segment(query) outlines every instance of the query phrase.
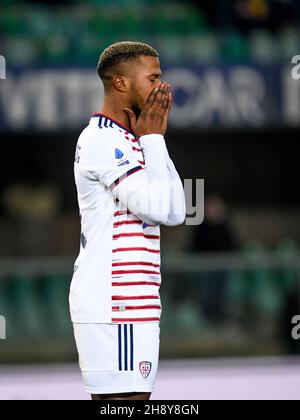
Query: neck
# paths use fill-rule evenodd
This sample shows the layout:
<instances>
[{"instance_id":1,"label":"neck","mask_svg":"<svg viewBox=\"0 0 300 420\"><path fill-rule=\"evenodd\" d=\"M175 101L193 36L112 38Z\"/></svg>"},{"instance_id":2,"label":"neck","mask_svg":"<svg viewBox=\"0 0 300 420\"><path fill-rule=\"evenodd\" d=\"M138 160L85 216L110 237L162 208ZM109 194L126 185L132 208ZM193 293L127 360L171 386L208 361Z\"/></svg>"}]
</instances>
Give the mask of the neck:
<instances>
[{"instance_id":1,"label":"neck","mask_svg":"<svg viewBox=\"0 0 300 420\"><path fill-rule=\"evenodd\" d=\"M126 127L130 127L130 124L129 119L126 113L123 109L125 108L123 107L128 107L128 105L122 102L121 98L116 98L112 96L106 96L105 95L103 104L99 112L115 120Z\"/></svg>"}]
</instances>

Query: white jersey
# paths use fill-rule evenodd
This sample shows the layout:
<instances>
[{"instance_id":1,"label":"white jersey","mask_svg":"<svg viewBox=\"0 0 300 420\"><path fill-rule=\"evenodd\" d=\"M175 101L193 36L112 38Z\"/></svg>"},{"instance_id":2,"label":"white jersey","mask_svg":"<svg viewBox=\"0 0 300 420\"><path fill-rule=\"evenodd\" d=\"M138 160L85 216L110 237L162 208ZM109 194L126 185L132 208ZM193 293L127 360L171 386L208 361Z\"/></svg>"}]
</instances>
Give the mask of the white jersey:
<instances>
[{"instance_id":1,"label":"white jersey","mask_svg":"<svg viewBox=\"0 0 300 420\"><path fill-rule=\"evenodd\" d=\"M140 142L129 130L110 118L100 114L93 114L89 124L80 135L77 146L74 167L81 221L81 241L80 252L75 264L70 293L70 306L72 321L76 323L118 323L159 322L161 310L159 291L161 282L160 265L160 229L158 225L150 225L127 208L122 207L116 196L116 191L120 192L123 185L146 176L145 163L146 149L149 150L149 161L151 161L151 147L143 149ZM166 152L165 144L162 137L153 148L164 147ZM161 172L167 166L165 158L161 163ZM154 135L150 135L150 140L153 144ZM145 139L145 146L149 139Z\"/></svg>"}]
</instances>

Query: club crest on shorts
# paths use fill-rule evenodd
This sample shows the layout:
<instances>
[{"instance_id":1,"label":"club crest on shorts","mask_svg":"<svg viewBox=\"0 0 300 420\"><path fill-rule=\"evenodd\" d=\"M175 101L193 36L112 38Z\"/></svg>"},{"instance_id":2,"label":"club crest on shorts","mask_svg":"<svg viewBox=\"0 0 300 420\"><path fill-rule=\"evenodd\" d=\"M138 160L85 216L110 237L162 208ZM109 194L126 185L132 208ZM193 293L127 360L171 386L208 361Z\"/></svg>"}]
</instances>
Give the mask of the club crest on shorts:
<instances>
[{"instance_id":1,"label":"club crest on shorts","mask_svg":"<svg viewBox=\"0 0 300 420\"><path fill-rule=\"evenodd\" d=\"M141 361L139 364L139 369L142 376L146 379L149 375L151 371L152 363L148 361Z\"/></svg>"}]
</instances>

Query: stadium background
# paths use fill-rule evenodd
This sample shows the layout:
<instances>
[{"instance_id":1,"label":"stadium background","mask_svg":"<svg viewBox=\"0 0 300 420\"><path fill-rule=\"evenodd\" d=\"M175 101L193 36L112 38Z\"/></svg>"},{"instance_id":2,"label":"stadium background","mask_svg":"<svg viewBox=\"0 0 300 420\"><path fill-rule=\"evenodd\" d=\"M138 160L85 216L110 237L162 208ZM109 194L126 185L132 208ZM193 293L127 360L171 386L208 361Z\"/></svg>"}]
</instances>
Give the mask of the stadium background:
<instances>
[{"instance_id":1,"label":"stadium background","mask_svg":"<svg viewBox=\"0 0 300 420\"><path fill-rule=\"evenodd\" d=\"M300 352L300 342L291 338L292 318L300 313L299 253L300 228L297 176L300 123L300 80L292 79L292 57L300 53L300 4L295 0L209 0L197 1L117 0L109 2L100 0L48 2L2 0L0 7L0 54L6 58L6 79L0 81L0 130L2 139L0 193L0 314L6 318L6 340L0 340L0 363L7 370L21 363L74 363L77 358L68 311L68 291L74 261L78 252L80 229L73 175L73 158L78 135L87 122L90 113L99 109L103 95L95 68L100 52L111 43L122 40L136 40L149 43L159 50L165 79L173 85L174 102L167 139L169 150L183 179L205 179L205 223L200 226L184 226L162 229L162 265L163 285L161 291L164 308L162 321L161 359L192 359L258 357L293 356Z\"/></svg>"}]
</instances>

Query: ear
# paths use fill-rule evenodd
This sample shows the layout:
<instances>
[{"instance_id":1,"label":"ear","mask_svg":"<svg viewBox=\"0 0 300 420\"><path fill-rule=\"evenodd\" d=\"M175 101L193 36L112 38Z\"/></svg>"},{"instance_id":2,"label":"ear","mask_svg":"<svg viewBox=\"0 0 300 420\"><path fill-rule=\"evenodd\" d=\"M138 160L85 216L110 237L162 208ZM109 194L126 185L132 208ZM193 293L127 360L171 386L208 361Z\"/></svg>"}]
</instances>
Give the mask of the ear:
<instances>
[{"instance_id":1,"label":"ear","mask_svg":"<svg viewBox=\"0 0 300 420\"><path fill-rule=\"evenodd\" d=\"M124 76L118 75L117 75L113 77L113 84L115 88L116 89L121 92L127 92L130 88L130 82L128 78Z\"/></svg>"}]
</instances>

